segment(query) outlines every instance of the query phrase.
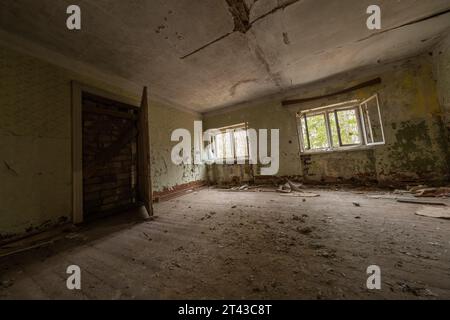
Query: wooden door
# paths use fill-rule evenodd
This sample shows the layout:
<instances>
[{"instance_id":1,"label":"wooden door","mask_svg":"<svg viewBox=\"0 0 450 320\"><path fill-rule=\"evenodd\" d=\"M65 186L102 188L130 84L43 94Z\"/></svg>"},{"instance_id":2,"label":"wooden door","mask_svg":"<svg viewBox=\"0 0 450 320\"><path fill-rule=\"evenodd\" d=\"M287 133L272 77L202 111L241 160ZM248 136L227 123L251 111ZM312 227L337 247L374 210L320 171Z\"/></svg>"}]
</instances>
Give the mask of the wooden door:
<instances>
[{"instance_id":1,"label":"wooden door","mask_svg":"<svg viewBox=\"0 0 450 320\"><path fill-rule=\"evenodd\" d=\"M141 102L141 106L139 111L138 124L138 187L140 200L143 202L149 215L153 216L153 205L151 171L151 160L150 139L149 116L148 98L147 87L144 87Z\"/></svg>"}]
</instances>

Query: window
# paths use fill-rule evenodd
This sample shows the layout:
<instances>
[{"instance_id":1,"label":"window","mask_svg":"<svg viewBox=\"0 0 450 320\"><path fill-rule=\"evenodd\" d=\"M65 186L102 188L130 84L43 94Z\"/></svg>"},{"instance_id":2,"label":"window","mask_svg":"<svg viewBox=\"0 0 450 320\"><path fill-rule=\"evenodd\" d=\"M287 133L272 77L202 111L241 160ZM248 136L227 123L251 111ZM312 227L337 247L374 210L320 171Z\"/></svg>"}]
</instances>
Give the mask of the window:
<instances>
[{"instance_id":1,"label":"window","mask_svg":"<svg viewBox=\"0 0 450 320\"><path fill-rule=\"evenodd\" d=\"M360 103L355 100L311 110L305 111L298 114L298 120L300 141L302 152L334 151L333 150L356 148L362 146L379 145L385 143L384 135L379 104L378 94Z\"/></svg>"},{"instance_id":2,"label":"window","mask_svg":"<svg viewBox=\"0 0 450 320\"><path fill-rule=\"evenodd\" d=\"M247 133L246 124L241 124L218 129L218 133L212 138L212 153L209 157L213 160L218 159L229 161L233 161L244 160L248 159L248 137Z\"/></svg>"}]
</instances>

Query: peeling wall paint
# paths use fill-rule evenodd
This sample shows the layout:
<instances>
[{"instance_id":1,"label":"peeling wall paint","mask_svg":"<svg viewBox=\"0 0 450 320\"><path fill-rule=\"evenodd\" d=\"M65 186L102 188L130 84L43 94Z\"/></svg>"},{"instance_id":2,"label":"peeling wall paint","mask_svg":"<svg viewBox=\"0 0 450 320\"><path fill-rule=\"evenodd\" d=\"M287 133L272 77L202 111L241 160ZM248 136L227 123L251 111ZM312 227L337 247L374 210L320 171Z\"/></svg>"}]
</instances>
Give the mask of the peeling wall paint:
<instances>
[{"instance_id":1,"label":"peeling wall paint","mask_svg":"<svg viewBox=\"0 0 450 320\"><path fill-rule=\"evenodd\" d=\"M268 103L259 105L252 107L239 109L226 113L214 115L206 115L204 118L204 129L219 128L240 123L247 122L249 128L260 129L280 129L280 167L279 176L291 176L298 175L301 170L299 158L299 149L295 114L286 110L279 102L270 102ZM214 166L209 168L209 175L212 181L224 183L233 181L233 177L240 177L242 170L239 168L232 169L233 166ZM256 168L253 172L259 172ZM245 178L249 179L247 174Z\"/></svg>"},{"instance_id":2,"label":"peeling wall paint","mask_svg":"<svg viewBox=\"0 0 450 320\"><path fill-rule=\"evenodd\" d=\"M152 165L153 192L159 192L169 190L173 187L191 182L206 180L206 168L202 165L191 165L187 164L177 165L173 164L171 160L171 154L172 148L179 142L171 142L171 135L174 130L180 128L189 130L191 134L191 141L193 146L194 130L194 121L201 120L201 116L196 116L188 113L184 113L159 103L153 103L151 107L150 125L151 129L151 143L152 149L151 153Z\"/></svg>"},{"instance_id":3,"label":"peeling wall paint","mask_svg":"<svg viewBox=\"0 0 450 320\"><path fill-rule=\"evenodd\" d=\"M443 134L447 136L447 140L445 141L448 154L447 162L450 163L450 35L446 35L448 36L437 46L433 52L434 66L433 70L437 87L437 91L440 104L442 107L442 126Z\"/></svg>"},{"instance_id":4,"label":"peeling wall paint","mask_svg":"<svg viewBox=\"0 0 450 320\"><path fill-rule=\"evenodd\" d=\"M85 77L0 46L0 236L0 240L38 231L71 220L72 216L71 92L71 80L73 80L126 97L131 98L139 103L140 97L92 78ZM171 165L170 150L174 143L169 140L172 128L191 128L198 117L150 100L150 122L152 153L152 169L153 187L155 192L183 183L205 179L205 170L197 166L187 167Z\"/></svg>"},{"instance_id":5,"label":"peeling wall paint","mask_svg":"<svg viewBox=\"0 0 450 320\"><path fill-rule=\"evenodd\" d=\"M442 105L439 101L433 74L433 61L429 54L424 55L385 67L376 75L382 77L382 84L358 90L354 92L315 101L287 108L282 107L279 101L245 105L227 112L205 115L206 128L216 128L248 121L250 128L280 128L280 169L278 177L302 175L304 180L314 182L340 182L394 184L424 181L440 183L449 179L448 149L445 142L447 137L442 115ZM313 154L300 156L295 113L300 111L356 99L364 100L376 93L379 93L382 117L386 138L386 145L356 150ZM336 88L359 83L367 74L344 74L335 80L313 85L305 89L303 97L314 96L333 92ZM230 176L220 176L230 171L220 173L216 168L212 176L213 181L230 181Z\"/></svg>"}]
</instances>

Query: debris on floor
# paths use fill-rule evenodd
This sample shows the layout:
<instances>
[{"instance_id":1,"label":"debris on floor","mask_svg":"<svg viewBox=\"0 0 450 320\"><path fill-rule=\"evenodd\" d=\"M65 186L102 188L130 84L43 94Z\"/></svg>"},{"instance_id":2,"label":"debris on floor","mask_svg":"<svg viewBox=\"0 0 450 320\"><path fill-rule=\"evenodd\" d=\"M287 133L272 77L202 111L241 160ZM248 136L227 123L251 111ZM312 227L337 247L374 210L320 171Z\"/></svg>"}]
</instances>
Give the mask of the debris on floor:
<instances>
[{"instance_id":1,"label":"debris on floor","mask_svg":"<svg viewBox=\"0 0 450 320\"><path fill-rule=\"evenodd\" d=\"M290 187L292 191L302 192L303 190L302 191L303 187L303 184L299 183L296 183L298 184L291 182L293 181L288 180L287 183Z\"/></svg>"},{"instance_id":2,"label":"debris on floor","mask_svg":"<svg viewBox=\"0 0 450 320\"><path fill-rule=\"evenodd\" d=\"M404 203L418 204L429 205L446 206L446 203L442 202L435 201L429 200L424 200L410 199L406 198L404 199L397 199L397 202Z\"/></svg>"},{"instance_id":3,"label":"debris on floor","mask_svg":"<svg viewBox=\"0 0 450 320\"><path fill-rule=\"evenodd\" d=\"M396 190L392 193L388 193L367 195L368 198L375 199L382 199L393 200L402 203L419 204L426 205L449 206L450 204L447 198L450 194L450 188L429 188L425 186L421 185L416 187L408 188L408 190ZM426 198L435 198L433 199L424 199Z\"/></svg>"},{"instance_id":4,"label":"debris on floor","mask_svg":"<svg viewBox=\"0 0 450 320\"><path fill-rule=\"evenodd\" d=\"M320 195L315 193L309 192L296 192L294 193L283 193L279 195L283 196L298 197L306 198L311 197L320 197Z\"/></svg>"},{"instance_id":5,"label":"debris on floor","mask_svg":"<svg viewBox=\"0 0 450 320\"><path fill-rule=\"evenodd\" d=\"M0 281L0 287L5 289L10 287L13 286L14 282L13 280L3 280L5 281Z\"/></svg>"},{"instance_id":6,"label":"debris on floor","mask_svg":"<svg viewBox=\"0 0 450 320\"><path fill-rule=\"evenodd\" d=\"M216 189L227 192L277 192L283 195L289 195L297 197L319 197L320 195L314 193L306 192L305 187L302 183L297 183L287 179L285 183L277 186L277 184L273 185L252 185L248 184L238 185L222 185L214 187Z\"/></svg>"},{"instance_id":7,"label":"debris on floor","mask_svg":"<svg viewBox=\"0 0 450 320\"><path fill-rule=\"evenodd\" d=\"M432 188L425 185L421 185L413 187L408 187L407 190L397 190L393 193L398 194L411 194L415 197L450 197L450 187L446 187Z\"/></svg>"},{"instance_id":8,"label":"debris on floor","mask_svg":"<svg viewBox=\"0 0 450 320\"><path fill-rule=\"evenodd\" d=\"M406 199L415 199L410 197L406 198L406 197L402 195L398 195L398 193L396 194L383 194L371 195L367 195L368 198L373 199L391 200Z\"/></svg>"},{"instance_id":9,"label":"debris on floor","mask_svg":"<svg viewBox=\"0 0 450 320\"><path fill-rule=\"evenodd\" d=\"M435 294L430 290L426 288L420 287L414 287L407 284L405 283L399 282L397 283L401 289L401 291L406 293L410 293L414 295L419 297L421 296L436 297L437 295Z\"/></svg>"},{"instance_id":10,"label":"debris on floor","mask_svg":"<svg viewBox=\"0 0 450 320\"><path fill-rule=\"evenodd\" d=\"M299 192L303 192L303 184L299 183L295 183L289 180L287 180L287 181L284 185L280 185L278 189L277 188L277 192L284 193Z\"/></svg>"},{"instance_id":11,"label":"debris on floor","mask_svg":"<svg viewBox=\"0 0 450 320\"><path fill-rule=\"evenodd\" d=\"M443 187L439 188L431 188L417 189L416 191L412 192L416 197L450 197L450 187Z\"/></svg>"},{"instance_id":12,"label":"debris on floor","mask_svg":"<svg viewBox=\"0 0 450 320\"><path fill-rule=\"evenodd\" d=\"M300 228L302 227L297 227L297 231L302 234L304 235L308 235L312 233L314 231L315 227L306 227Z\"/></svg>"},{"instance_id":13,"label":"debris on floor","mask_svg":"<svg viewBox=\"0 0 450 320\"><path fill-rule=\"evenodd\" d=\"M292 190L289 184L287 183L283 185L280 185L278 189L276 191L280 193L291 193L292 191Z\"/></svg>"},{"instance_id":14,"label":"debris on floor","mask_svg":"<svg viewBox=\"0 0 450 320\"><path fill-rule=\"evenodd\" d=\"M416 212L416 215L428 217L444 219L450 219L450 207L443 208L429 207L425 206Z\"/></svg>"}]
</instances>

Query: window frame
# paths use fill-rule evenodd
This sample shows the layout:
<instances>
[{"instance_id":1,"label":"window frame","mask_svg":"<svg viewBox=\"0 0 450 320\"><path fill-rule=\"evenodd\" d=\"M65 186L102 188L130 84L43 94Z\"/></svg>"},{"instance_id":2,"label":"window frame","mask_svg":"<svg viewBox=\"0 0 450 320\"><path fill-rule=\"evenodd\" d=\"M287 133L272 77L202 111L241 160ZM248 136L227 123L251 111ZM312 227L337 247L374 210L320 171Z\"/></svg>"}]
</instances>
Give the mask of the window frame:
<instances>
[{"instance_id":1,"label":"window frame","mask_svg":"<svg viewBox=\"0 0 450 320\"><path fill-rule=\"evenodd\" d=\"M220 158L217 155L217 135L212 136L211 139L212 151L212 155L209 155L209 159L213 161L219 159L228 164L229 162L231 165L231 160L235 164L242 161L249 161L250 146L248 134L248 123L243 123L220 128L216 130L225 137L228 132L232 130L231 144L232 148L232 152L233 156L228 158L225 148L225 140L223 141L223 145L224 149L222 153L224 156ZM238 131L245 132L246 146L246 157L237 157L236 148L236 139L235 132Z\"/></svg>"},{"instance_id":2,"label":"window frame","mask_svg":"<svg viewBox=\"0 0 450 320\"><path fill-rule=\"evenodd\" d=\"M331 152L342 151L356 150L374 146L385 145L385 137L378 94L376 94L363 101L357 100L353 100L326 106L302 111L297 113L297 126L300 145L300 154L306 154L327 153ZM339 112L348 110L354 110L357 122L358 132L360 143L354 144L342 144L342 136L339 124L338 112ZM325 120L325 130L327 135L328 147L317 149L311 149L310 136L308 126L308 117L315 116L318 115L323 115ZM372 128L369 115L367 114L369 121L369 128L366 128L363 112L363 106L366 106L366 113L367 111L367 104L374 99L376 100L379 120L380 122L382 137L383 140L379 142L369 142L367 138L367 130L370 130L372 138L373 137ZM336 146L332 138L332 128L330 122L330 115L334 115L338 139L338 145ZM304 137L304 129L305 131L306 137ZM305 124L305 128L303 128L303 123Z\"/></svg>"},{"instance_id":3,"label":"window frame","mask_svg":"<svg viewBox=\"0 0 450 320\"><path fill-rule=\"evenodd\" d=\"M359 107L360 109L361 120L360 120L363 125L363 133L365 144L368 146L372 146L385 145L386 143L385 135L384 131L384 127L382 119L380 106L378 94L376 94L360 103ZM367 103L374 99L375 99L377 104L378 117L380 122L380 127L383 141L379 142L373 142L369 143L367 140L367 135L363 113L363 105L365 105L366 107L366 111L367 113ZM373 141L373 131L372 126L369 126L371 134L371 135ZM370 117L368 113L367 115L368 119L368 123L370 124Z\"/></svg>"}]
</instances>

